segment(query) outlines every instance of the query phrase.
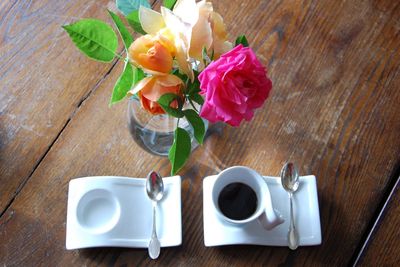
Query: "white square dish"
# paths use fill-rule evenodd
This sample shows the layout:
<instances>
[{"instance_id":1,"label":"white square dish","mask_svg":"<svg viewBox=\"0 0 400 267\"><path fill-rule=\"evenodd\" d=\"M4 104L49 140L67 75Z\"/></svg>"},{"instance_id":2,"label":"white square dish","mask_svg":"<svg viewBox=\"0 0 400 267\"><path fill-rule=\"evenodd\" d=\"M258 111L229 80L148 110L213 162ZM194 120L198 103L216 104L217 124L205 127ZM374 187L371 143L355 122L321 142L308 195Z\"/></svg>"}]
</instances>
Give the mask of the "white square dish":
<instances>
[{"instance_id":1,"label":"white square dish","mask_svg":"<svg viewBox=\"0 0 400 267\"><path fill-rule=\"evenodd\" d=\"M273 177L265 176L264 179L268 186L271 195L273 208L278 211L286 221L269 231L265 230L256 220L243 226L237 226L223 221L218 217L215 209L212 203L212 188L217 176L210 176L203 179L203 208L204 230L204 240L205 246L218 246L225 245L246 244L272 246L287 246L287 235L289 227L289 204L288 193L282 188L280 177ZM293 195L294 213L295 220L300 239L300 246L308 246L321 244L321 233L319 209L316 182L315 176L300 176L300 185L298 191Z\"/></svg>"},{"instance_id":2,"label":"white square dish","mask_svg":"<svg viewBox=\"0 0 400 267\"><path fill-rule=\"evenodd\" d=\"M87 177L70 180L69 186L67 216L66 249L72 249L107 246L114 247L130 247L147 248L150 239L152 226L152 204L145 191L145 183L147 179L109 176L101 176L97 177ZM177 246L182 243L181 202L181 176L163 178L165 191L163 199L157 204L157 233L162 247Z\"/></svg>"}]
</instances>

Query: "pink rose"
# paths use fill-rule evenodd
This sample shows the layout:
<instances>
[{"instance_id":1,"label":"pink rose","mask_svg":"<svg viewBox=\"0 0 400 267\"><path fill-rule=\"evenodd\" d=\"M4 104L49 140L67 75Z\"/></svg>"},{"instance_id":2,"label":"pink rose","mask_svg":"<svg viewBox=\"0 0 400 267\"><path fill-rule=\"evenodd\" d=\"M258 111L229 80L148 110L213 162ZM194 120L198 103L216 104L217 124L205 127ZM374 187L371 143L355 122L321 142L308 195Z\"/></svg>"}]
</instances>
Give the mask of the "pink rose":
<instances>
[{"instance_id":1,"label":"pink rose","mask_svg":"<svg viewBox=\"0 0 400 267\"><path fill-rule=\"evenodd\" d=\"M212 122L222 121L234 126L239 126L242 120L250 121L254 114L255 109L261 107L269 95L272 88L272 82L267 76L266 70L257 58L254 52L250 48L239 45L230 51L222 55L218 60L213 62L203 70L199 76L201 94L205 96L205 101L200 112L200 116Z\"/></svg>"}]
</instances>

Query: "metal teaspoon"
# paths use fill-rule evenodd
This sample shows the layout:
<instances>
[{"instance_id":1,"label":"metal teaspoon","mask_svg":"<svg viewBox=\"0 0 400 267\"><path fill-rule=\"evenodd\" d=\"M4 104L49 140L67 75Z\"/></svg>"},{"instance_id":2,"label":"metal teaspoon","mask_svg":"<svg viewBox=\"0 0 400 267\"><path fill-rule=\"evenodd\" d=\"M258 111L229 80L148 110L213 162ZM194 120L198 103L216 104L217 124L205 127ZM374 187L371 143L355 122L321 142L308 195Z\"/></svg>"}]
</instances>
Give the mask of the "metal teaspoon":
<instances>
[{"instance_id":1,"label":"metal teaspoon","mask_svg":"<svg viewBox=\"0 0 400 267\"><path fill-rule=\"evenodd\" d=\"M288 233L288 244L289 248L293 250L297 249L299 242L299 238L298 233L295 226L293 215L293 202L292 204L293 193L298 189L299 185L299 177L298 170L294 163L288 162L283 167L280 174L282 182L283 188L289 193L290 205L290 225Z\"/></svg>"},{"instance_id":2,"label":"metal teaspoon","mask_svg":"<svg viewBox=\"0 0 400 267\"><path fill-rule=\"evenodd\" d=\"M162 178L157 172L153 171L148 174L146 182L146 190L147 194L153 203L153 222L152 233L148 248L148 252L151 259L157 259L160 253L160 243L157 236L156 229L156 212L157 202L161 200L163 196L164 190L164 186Z\"/></svg>"}]
</instances>

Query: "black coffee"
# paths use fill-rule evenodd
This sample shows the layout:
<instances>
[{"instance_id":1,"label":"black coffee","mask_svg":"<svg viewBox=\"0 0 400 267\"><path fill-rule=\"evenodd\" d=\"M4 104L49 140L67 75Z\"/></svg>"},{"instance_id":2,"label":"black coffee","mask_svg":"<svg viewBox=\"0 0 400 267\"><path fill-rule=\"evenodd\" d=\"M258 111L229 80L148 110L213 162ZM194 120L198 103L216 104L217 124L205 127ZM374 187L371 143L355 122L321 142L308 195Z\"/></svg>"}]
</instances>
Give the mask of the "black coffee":
<instances>
[{"instance_id":1,"label":"black coffee","mask_svg":"<svg viewBox=\"0 0 400 267\"><path fill-rule=\"evenodd\" d=\"M258 203L257 196L255 192L252 188L245 184L241 183L231 183L223 188L219 195L218 200L218 205L221 212L227 217L234 220L243 220L248 218L255 213Z\"/></svg>"}]
</instances>

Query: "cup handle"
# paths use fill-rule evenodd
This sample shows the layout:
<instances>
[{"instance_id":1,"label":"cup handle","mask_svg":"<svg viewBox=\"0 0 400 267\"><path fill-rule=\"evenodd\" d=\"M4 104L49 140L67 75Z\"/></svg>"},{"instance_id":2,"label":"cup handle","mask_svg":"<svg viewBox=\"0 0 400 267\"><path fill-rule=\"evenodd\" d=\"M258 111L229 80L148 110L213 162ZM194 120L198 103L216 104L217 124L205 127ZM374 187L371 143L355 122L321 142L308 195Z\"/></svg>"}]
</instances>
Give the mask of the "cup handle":
<instances>
[{"instance_id":1,"label":"cup handle","mask_svg":"<svg viewBox=\"0 0 400 267\"><path fill-rule=\"evenodd\" d=\"M284 221L283 217L281 215L277 210L274 209L269 212L267 211L269 210L264 210L264 211L258 218L258 220L263 228L266 230L270 230L277 226L278 225L283 223Z\"/></svg>"}]
</instances>

